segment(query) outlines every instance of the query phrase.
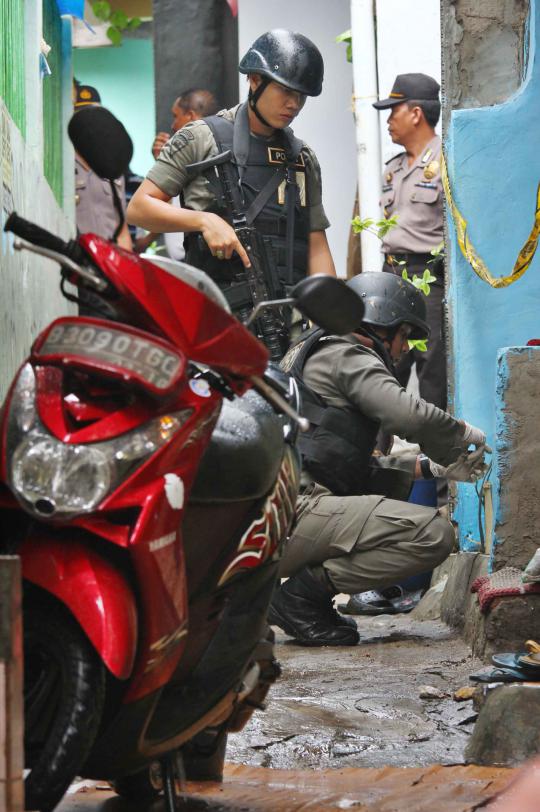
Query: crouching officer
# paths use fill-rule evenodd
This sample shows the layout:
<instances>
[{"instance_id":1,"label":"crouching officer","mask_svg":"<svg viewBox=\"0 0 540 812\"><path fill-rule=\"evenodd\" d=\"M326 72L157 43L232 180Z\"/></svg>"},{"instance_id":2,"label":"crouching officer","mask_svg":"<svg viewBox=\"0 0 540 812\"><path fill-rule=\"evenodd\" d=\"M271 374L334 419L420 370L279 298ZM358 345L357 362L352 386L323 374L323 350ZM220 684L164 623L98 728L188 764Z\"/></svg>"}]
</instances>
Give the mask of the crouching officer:
<instances>
[{"instance_id":1,"label":"crouching officer","mask_svg":"<svg viewBox=\"0 0 540 812\"><path fill-rule=\"evenodd\" d=\"M186 261L207 272L222 289L234 313L242 318L253 300L244 269L250 267L250 258L232 226L239 223L254 228L263 240L269 268L263 275L270 298L282 298L290 287L310 273L336 274L325 231L329 224L322 205L320 169L315 154L305 143L296 138L290 126L303 107L308 96L321 94L324 68L321 53L310 40L299 33L278 29L263 34L256 40L240 62L239 71L247 75L249 86L248 101L232 109L189 123L176 132L160 152L158 159L130 203L128 210L129 221L150 231L182 231L186 233ZM168 205L170 199L181 193L184 201L182 209ZM229 158L218 165L208 165L212 158L229 152Z\"/></svg>"},{"instance_id":2,"label":"crouching officer","mask_svg":"<svg viewBox=\"0 0 540 812\"><path fill-rule=\"evenodd\" d=\"M363 272L348 283L364 300L366 317L356 333L341 337L325 334L320 328L309 332L283 358L283 367L297 379L303 398L303 411L310 421L311 429L300 441L304 470L311 480L298 502L296 524L284 550L280 574L289 579L275 592L268 619L304 645L354 645L360 639L353 619L342 617L333 609L332 597L339 592L351 594L386 587L410 576L431 570L448 556L454 544L454 528L436 509L396 500L406 499L414 478L440 476L472 482L484 472L485 433L405 391L394 377L393 366L408 349L408 338L427 338L425 296L410 283L394 275ZM393 458L372 455L380 431L418 443L425 455Z\"/></svg>"}]
</instances>

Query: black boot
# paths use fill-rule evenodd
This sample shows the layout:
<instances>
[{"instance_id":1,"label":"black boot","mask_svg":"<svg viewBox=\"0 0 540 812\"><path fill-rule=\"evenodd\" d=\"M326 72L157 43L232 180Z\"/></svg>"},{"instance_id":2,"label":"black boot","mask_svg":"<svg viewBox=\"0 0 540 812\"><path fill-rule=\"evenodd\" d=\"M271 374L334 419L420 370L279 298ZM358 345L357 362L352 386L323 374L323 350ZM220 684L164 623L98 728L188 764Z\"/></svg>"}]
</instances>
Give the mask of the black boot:
<instances>
[{"instance_id":1,"label":"black boot","mask_svg":"<svg viewBox=\"0 0 540 812\"><path fill-rule=\"evenodd\" d=\"M308 566L288 580L274 594L269 610L268 619L269 623L276 625L303 645L316 646L325 646L356 645L359 641L358 631L349 624L345 625L336 622L336 613L332 604L333 591L330 585L326 588L315 578Z\"/></svg>"}]
</instances>

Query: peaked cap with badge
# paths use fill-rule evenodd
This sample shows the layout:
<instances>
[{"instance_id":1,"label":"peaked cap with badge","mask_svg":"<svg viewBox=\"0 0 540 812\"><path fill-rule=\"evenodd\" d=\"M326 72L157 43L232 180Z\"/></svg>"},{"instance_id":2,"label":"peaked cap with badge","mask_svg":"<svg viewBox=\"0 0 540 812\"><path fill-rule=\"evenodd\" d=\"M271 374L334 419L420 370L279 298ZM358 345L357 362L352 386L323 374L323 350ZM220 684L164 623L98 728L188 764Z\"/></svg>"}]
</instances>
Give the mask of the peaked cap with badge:
<instances>
[{"instance_id":1,"label":"peaked cap with badge","mask_svg":"<svg viewBox=\"0 0 540 812\"><path fill-rule=\"evenodd\" d=\"M410 73L406 74L401 74L397 76L388 98L379 101L374 103L373 107L379 110L387 109L407 101L439 101L439 94L440 86L436 80L426 74L420 73Z\"/></svg>"},{"instance_id":2,"label":"peaked cap with badge","mask_svg":"<svg viewBox=\"0 0 540 812\"><path fill-rule=\"evenodd\" d=\"M101 104L101 98L99 93L95 87L88 85L83 85L75 81L75 97L74 106L76 110L89 105L97 105Z\"/></svg>"}]
</instances>

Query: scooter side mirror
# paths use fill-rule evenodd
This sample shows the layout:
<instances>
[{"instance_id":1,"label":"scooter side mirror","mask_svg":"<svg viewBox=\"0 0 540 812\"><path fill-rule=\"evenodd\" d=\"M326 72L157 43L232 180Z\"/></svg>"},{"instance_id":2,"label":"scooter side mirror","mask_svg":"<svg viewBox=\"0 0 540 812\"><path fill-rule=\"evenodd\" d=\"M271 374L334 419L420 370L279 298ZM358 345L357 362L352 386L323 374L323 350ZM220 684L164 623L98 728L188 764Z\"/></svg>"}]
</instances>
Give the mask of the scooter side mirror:
<instances>
[{"instance_id":1,"label":"scooter side mirror","mask_svg":"<svg viewBox=\"0 0 540 812\"><path fill-rule=\"evenodd\" d=\"M326 331L333 334L342 335L352 332L361 325L365 310L363 300L344 282L334 277L324 274L309 276L293 287L291 294L298 309L312 321Z\"/></svg>"}]
</instances>

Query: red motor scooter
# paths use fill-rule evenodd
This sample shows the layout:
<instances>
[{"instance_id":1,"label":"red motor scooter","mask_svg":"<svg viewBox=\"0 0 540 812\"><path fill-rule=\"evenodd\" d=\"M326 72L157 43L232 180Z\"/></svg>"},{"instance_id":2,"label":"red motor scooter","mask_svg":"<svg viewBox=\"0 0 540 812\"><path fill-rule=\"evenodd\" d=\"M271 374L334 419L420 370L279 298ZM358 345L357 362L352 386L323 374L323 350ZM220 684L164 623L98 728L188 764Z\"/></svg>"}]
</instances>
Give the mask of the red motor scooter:
<instances>
[{"instance_id":1,"label":"red motor scooter","mask_svg":"<svg viewBox=\"0 0 540 812\"><path fill-rule=\"evenodd\" d=\"M205 275L186 265L179 277L92 234L68 243L13 214L5 226L22 238L14 244L58 261L63 283L75 283L107 318L59 317L39 335L10 388L0 419L0 506L3 530L1 550L21 557L24 597L26 807L50 811L59 801L75 775L110 780L121 796L150 800L164 788L169 810L173 809L180 754L187 778L221 778L227 732L241 729L279 674L265 617L277 574L279 549L293 519L300 464L293 444L299 419L293 386L287 391L266 372L268 353L264 346L226 311L220 291ZM308 315L345 332L361 321L362 302L337 279L311 277L300 284L295 302Z\"/></svg>"}]
</instances>

